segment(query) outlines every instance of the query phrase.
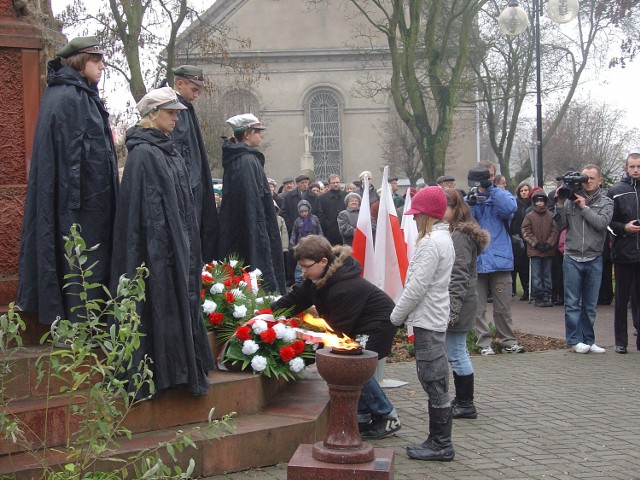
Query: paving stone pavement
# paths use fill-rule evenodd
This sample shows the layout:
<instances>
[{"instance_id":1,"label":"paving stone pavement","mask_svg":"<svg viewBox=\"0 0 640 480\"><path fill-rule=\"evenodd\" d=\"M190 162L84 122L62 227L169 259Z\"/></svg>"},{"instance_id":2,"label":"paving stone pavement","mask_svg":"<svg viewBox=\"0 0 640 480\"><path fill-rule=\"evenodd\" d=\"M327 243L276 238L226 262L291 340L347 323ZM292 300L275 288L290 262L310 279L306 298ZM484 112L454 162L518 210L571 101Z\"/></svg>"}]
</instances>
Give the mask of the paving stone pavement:
<instances>
[{"instance_id":1,"label":"paving stone pavement","mask_svg":"<svg viewBox=\"0 0 640 480\"><path fill-rule=\"evenodd\" d=\"M453 436L456 458L450 463L417 462L409 459L403 448L408 444L422 442L426 436L427 424L426 396L415 376L415 363L387 364L385 377L408 381L408 386L385 390L399 413L404 428L390 438L370 442L374 447L395 448L395 479L461 479L640 479L640 417L637 413L640 394L640 352L630 347L628 355L616 355L611 348L606 354L577 355L565 349L553 351L485 357L475 356L473 362L476 373L476 405L480 416L475 420L454 420ZM563 330L557 326L562 320L562 308L536 309L523 302L514 309L518 327L527 332L536 329L526 327L531 321L541 330L538 312L545 311L549 329ZM210 480L271 479L286 480L286 463L257 470L210 477ZM612 328L606 317L612 318L612 307L608 306L597 312L604 341L606 329ZM635 341L630 330L630 342ZM613 345L608 340L603 345Z\"/></svg>"}]
</instances>

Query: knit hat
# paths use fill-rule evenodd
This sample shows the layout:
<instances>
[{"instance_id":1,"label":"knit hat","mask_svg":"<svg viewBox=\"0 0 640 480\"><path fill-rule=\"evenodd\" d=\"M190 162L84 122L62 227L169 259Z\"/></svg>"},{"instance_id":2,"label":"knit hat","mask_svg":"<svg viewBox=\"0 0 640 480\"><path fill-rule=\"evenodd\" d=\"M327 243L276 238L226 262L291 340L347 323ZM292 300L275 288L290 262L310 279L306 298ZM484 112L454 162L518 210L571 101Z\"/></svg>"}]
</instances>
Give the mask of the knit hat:
<instances>
[{"instance_id":1,"label":"knit hat","mask_svg":"<svg viewBox=\"0 0 640 480\"><path fill-rule=\"evenodd\" d=\"M298 212L302 211L306 211L304 210L311 212L311 205L308 201L303 199L302 201L301 199L297 205L297 208Z\"/></svg>"},{"instance_id":2,"label":"knit hat","mask_svg":"<svg viewBox=\"0 0 640 480\"><path fill-rule=\"evenodd\" d=\"M541 188L537 187L533 194L532 196L531 194L531 199L532 203L536 203L536 199L543 199L546 203L548 200L548 196L545 191Z\"/></svg>"},{"instance_id":3,"label":"knit hat","mask_svg":"<svg viewBox=\"0 0 640 480\"><path fill-rule=\"evenodd\" d=\"M413 215L418 214L423 214L428 215L437 219L442 219L445 213L447 204L446 196L443 189L437 186L431 186L422 189L416 193L411 202L411 207L405 214Z\"/></svg>"},{"instance_id":4,"label":"knit hat","mask_svg":"<svg viewBox=\"0 0 640 480\"><path fill-rule=\"evenodd\" d=\"M360 204L361 202L361 197L358 193L352 192L350 192L350 193L346 195L344 201L346 206L347 205L348 207L349 200L352 198L357 198Z\"/></svg>"},{"instance_id":5,"label":"knit hat","mask_svg":"<svg viewBox=\"0 0 640 480\"><path fill-rule=\"evenodd\" d=\"M530 191L528 196L529 200L532 200L533 196L537 191L542 190L542 188L537 186L533 188Z\"/></svg>"}]
</instances>

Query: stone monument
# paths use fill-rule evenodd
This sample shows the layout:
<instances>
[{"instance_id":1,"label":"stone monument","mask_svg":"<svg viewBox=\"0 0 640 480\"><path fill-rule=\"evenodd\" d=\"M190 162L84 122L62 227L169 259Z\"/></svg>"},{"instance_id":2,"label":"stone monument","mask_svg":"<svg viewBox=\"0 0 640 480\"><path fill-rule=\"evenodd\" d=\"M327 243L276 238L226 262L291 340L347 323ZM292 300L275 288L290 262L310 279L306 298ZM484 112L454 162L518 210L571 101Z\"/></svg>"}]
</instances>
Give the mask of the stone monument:
<instances>
[{"instance_id":1,"label":"stone monument","mask_svg":"<svg viewBox=\"0 0 640 480\"><path fill-rule=\"evenodd\" d=\"M305 126L302 134L299 134L304 137L304 152L300 160L300 171L307 171L309 170L314 171L314 160L313 156L310 152L310 140L314 133Z\"/></svg>"}]
</instances>

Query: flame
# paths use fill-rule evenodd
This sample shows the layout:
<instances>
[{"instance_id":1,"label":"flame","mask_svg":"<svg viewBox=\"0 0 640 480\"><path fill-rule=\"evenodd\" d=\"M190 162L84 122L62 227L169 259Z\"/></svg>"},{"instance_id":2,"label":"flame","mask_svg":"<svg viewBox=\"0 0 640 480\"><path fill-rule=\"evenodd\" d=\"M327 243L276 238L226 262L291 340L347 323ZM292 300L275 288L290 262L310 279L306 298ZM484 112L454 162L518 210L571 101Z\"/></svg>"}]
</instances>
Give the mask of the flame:
<instances>
[{"instance_id":1,"label":"flame","mask_svg":"<svg viewBox=\"0 0 640 480\"><path fill-rule=\"evenodd\" d=\"M338 335L336 333L327 323L324 319L314 317L310 314L306 314L303 318L303 321L315 327L323 330L322 341L326 347L337 348L345 350L354 350L360 348L360 344L344 334Z\"/></svg>"}]
</instances>

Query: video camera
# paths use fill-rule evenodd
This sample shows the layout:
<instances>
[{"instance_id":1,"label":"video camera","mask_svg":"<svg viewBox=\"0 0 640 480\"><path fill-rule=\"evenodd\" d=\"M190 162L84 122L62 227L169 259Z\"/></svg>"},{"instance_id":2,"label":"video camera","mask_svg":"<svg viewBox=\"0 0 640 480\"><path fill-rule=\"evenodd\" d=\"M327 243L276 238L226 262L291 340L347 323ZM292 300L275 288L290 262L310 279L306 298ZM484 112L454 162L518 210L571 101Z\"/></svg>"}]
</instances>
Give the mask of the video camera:
<instances>
[{"instance_id":1,"label":"video camera","mask_svg":"<svg viewBox=\"0 0 640 480\"><path fill-rule=\"evenodd\" d=\"M575 194L581 187L581 185L589 180L588 176L576 171L568 171L562 176L556 177L556 181L561 181L563 182L562 186L558 189L557 194L559 198L574 200L577 198Z\"/></svg>"},{"instance_id":2,"label":"video camera","mask_svg":"<svg viewBox=\"0 0 640 480\"><path fill-rule=\"evenodd\" d=\"M481 167L473 168L469 170L467 179L468 181L468 186L471 187L465 199L466 203L470 206L476 205L478 201L478 187L488 188L491 184L490 177L490 173L489 169Z\"/></svg>"}]
</instances>

